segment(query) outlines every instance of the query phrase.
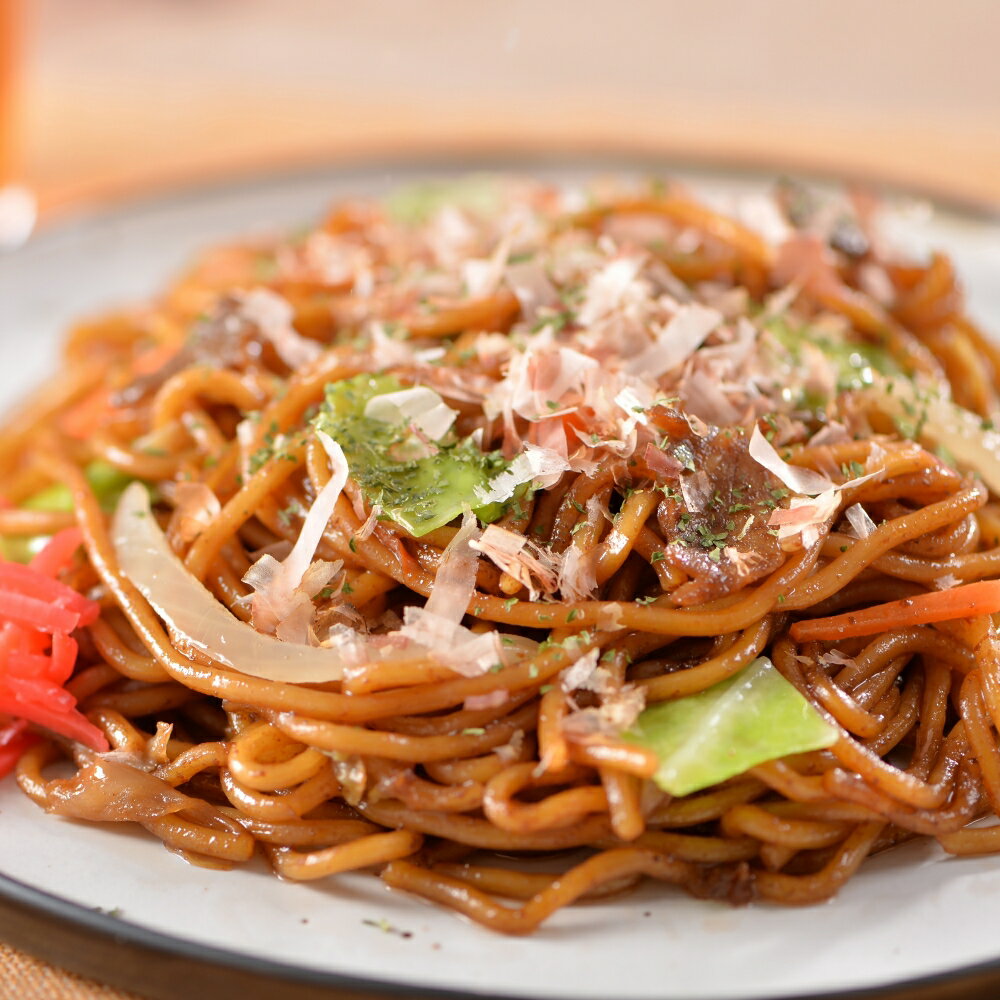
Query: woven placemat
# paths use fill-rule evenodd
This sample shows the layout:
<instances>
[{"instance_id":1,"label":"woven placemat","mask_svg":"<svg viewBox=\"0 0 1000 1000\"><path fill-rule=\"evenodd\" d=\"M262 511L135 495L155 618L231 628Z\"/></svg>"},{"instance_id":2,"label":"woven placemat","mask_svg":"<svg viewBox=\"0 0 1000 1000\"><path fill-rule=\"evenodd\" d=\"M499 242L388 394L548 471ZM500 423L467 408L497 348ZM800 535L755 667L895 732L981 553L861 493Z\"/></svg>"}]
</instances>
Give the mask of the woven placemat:
<instances>
[{"instance_id":1,"label":"woven placemat","mask_svg":"<svg viewBox=\"0 0 1000 1000\"><path fill-rule=\"evenodd\" d=\"M142 1000L138 995L102 985L96 982L62 970L0 943L0 1000Z\"/></svg>"}]
</instances>

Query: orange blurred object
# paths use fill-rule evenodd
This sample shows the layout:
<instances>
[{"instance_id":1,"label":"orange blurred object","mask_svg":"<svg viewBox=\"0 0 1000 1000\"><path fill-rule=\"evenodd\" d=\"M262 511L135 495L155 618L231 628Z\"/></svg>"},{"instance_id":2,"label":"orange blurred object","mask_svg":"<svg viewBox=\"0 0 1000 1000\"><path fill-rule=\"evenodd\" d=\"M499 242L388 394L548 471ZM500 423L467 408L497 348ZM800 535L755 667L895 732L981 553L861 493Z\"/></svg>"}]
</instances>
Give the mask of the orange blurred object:
<instances>
[{"instance_id":1,"label":"orange blurred object","mask_svg":"<svg viewBox=\"0 0 1000 1000\"><path fill-rule=\"evenodd\" d=\"M0 187L13 181L18 173L18 117L16 103L20 30L20 0L0 0Z\"/></svg>"},{"instance_id":2,"label":"orange blurred object","mask_svg":"<svg viewBox=\"0 0 1000 1000\"><path fill-rule=\"evenodd\" d=\"M33 230L37 216L36 201L33 194L24 184L24 170L22 160L22 114L21 89L22 19L24 8L21 0L0 0L0 252L16 249L28 239Z\"/></svg>"}]
</instances>

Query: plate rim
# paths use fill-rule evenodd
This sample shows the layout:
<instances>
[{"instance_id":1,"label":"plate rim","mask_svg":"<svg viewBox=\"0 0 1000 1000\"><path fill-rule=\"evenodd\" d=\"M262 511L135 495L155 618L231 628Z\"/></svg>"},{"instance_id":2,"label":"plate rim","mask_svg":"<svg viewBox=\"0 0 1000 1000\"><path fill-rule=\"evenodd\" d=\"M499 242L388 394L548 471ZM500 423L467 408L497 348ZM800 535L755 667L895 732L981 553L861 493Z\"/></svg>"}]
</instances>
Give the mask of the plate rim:
<instances>
[{"instance_id":1,"label":"plate rim","mask_svg":"<svg viewBox=\"0 0 1000 1000\"><path fill-rule=\"evenodd\" d=\"M531 1000L525 995L433 986L341 974L263 958L163 933L37 888L0 872L0 938L8 945L104 985L129 990L152 1000L217 1000L230 996L245 1000L270 1000L279 986L283 1000ZM780 1000L970 1000L989 995L981 991L1000 985L1000 963L998 959L881 985L832 992L783 995ZM178 973L177 961L185 962L183 986L179 991L168 981ZM663 1000L690 1000L684 996L663 994ZM503 936L497 935L497 946L502 946Z\"/></svg>"},{"instance_id":2,"label":"plate rim","mask_svg":"<svg viewBox=\"0 0 1000 1000\"><path fill-rule=\"evenodd\" d=\"M332 972L265 958L164 933L91 908L9 876L0 867L0 941L74 973L157 1000L238 997L242 1000L266 1000L278 986L287 1000L529 1000L523 995L433 986ZM979 225L1000 226L1000 204L922 186L906 184L868 172L831 171L755 158L730 158L600 147L593 149L515 152L485 148L452 156L437 150L400 156L366 155L188 180L146 192L64 208L44 217L27 247L45 249L45 245L139 214L187 206L229 194L244 195L305 180L340 179L405 169L408 173L517 172L561 168L698 174L713 179L765 180L788 175L812 183L865 186L881 197L904 198L931 204L935 209ZM890 983L833 991L783 995L782 1000L970 1000L987 988L1000 986L1000 949L996 958ZM185 962L183 986L177 982L178 960ZM663 1000L687 1000L683 997L663 994Z\"/></svg>"},{"instance_id":3,"label":"plate rim","mask_svg":"<svg viewBox=\"0 0 1000 1000\"><path fill-rule=\"evenodd\" d=\"M715 156L682 151L638 149L608 145L582 145L577 149L511 151L509 147L486 145L452 154L437 148L411 151L395 156L367 152L232 171L203 178L184 177L176 182L164 181L140 192L129 188L120 195L104 193L87 202L56 205L40 216L28 246L79 226L126 217L136 211L154 210L207 198L222 193L247 193L277 184L399 169L433 173L498 172L510 170L528 173L534 169L584 168L653 171L669 176L671 172L694 173L716 178L735 177L764 180L784 177L841 187L860 187L881 197L892 196L930 203L952 215L976 222L1000 226L1000 200L964 194L956 188L908 182L864 168L837 170L810 163L798 164L764 156Z\"/></svg>"}]
</instances>

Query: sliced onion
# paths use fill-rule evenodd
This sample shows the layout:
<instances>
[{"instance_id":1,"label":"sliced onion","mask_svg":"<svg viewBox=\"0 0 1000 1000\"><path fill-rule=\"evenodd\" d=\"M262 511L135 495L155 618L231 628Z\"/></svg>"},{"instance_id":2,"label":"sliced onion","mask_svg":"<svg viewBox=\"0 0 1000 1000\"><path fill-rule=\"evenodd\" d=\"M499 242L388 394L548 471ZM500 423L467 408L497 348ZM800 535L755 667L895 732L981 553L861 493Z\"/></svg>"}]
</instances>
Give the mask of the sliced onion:
<instances>
[{"instance_id":1,"label":"sliced onion","mask_svg":"<svg viewBox=\"0 0 1000 1000\"><path fill-rule=\"evenodd\" d=\"M910 382L900 379L880 381L856 395L869 406L894 421L904 437L900 424L915 423L916 440L924 447L943 450L950 456L949 464L978 476L994 495L1000 495L1000 432L985 425L981 418L949 400L926 389L920 390Z\"/></svg>"},{"instance_id":2,"label":"sliced onion","mask_svg":"<svg viewBox=\"0 0 1000 1000\"><path fill-rule=\"evenodd\" d=\"M122 573L143 595L174 635L224 665L245 674L273 681L300 683L319 683L340 679L344 662L337 650L289 643L258 632L232 615L188 570L170 548L152 513L148 491L140 482L130 484L121 496L112 522L112 541Z\"/></svg>"}]
</instances>

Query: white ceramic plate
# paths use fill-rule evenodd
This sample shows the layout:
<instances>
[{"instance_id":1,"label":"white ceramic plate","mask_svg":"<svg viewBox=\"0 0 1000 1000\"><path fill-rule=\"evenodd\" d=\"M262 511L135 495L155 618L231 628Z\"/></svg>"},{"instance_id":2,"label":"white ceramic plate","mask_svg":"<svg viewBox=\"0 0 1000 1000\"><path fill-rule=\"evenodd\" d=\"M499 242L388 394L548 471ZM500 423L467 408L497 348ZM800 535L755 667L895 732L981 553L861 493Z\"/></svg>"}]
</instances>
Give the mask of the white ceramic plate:
<instances>
[{"instance_id":1,"label":"white ceramic plate","mask_svg":"<svg viewBox=\"0 0 1000 1000\"><path fill-rule=\"evenodd\" d=\"M833 903L805 909L727 908L652 885L624 899L562 910L531 939L505 939L358 875L312 886L280 882L259 865L226 873L192 868L145 836L120 827L77 824L43 815L7 780L0 793L0 935L50 958L157 996L228 995L238 973L283 984L289 996L440 995L442 991L562 1000L735 1000L877 991L909 980L902 997L953 995L977 978L1000 982L1000 873L997 859L949 860L928 844L911 844L871 860ZM424 168L381 167L295 175L203 191L73 219L42 233L22 251L0 259L0 401L10 402L53 368L60 333L72 319L155 292L201 246L223 238L287 228L311 219L341 195L379 192L426 172ZM964 277L973 315L1000 332L1000 226L979 213L935 207L912 197L893 197L888 221L892 236L920 252L933 245L948 249ZM767 180L747 174L680 171L700 190L723 203L766 189ZM494 165L574 181L601 170L656 170L656 164L594 162L585 168L520 162ZM205 967L230 973L206 987Z\"/></svg>"}]
</instances>

